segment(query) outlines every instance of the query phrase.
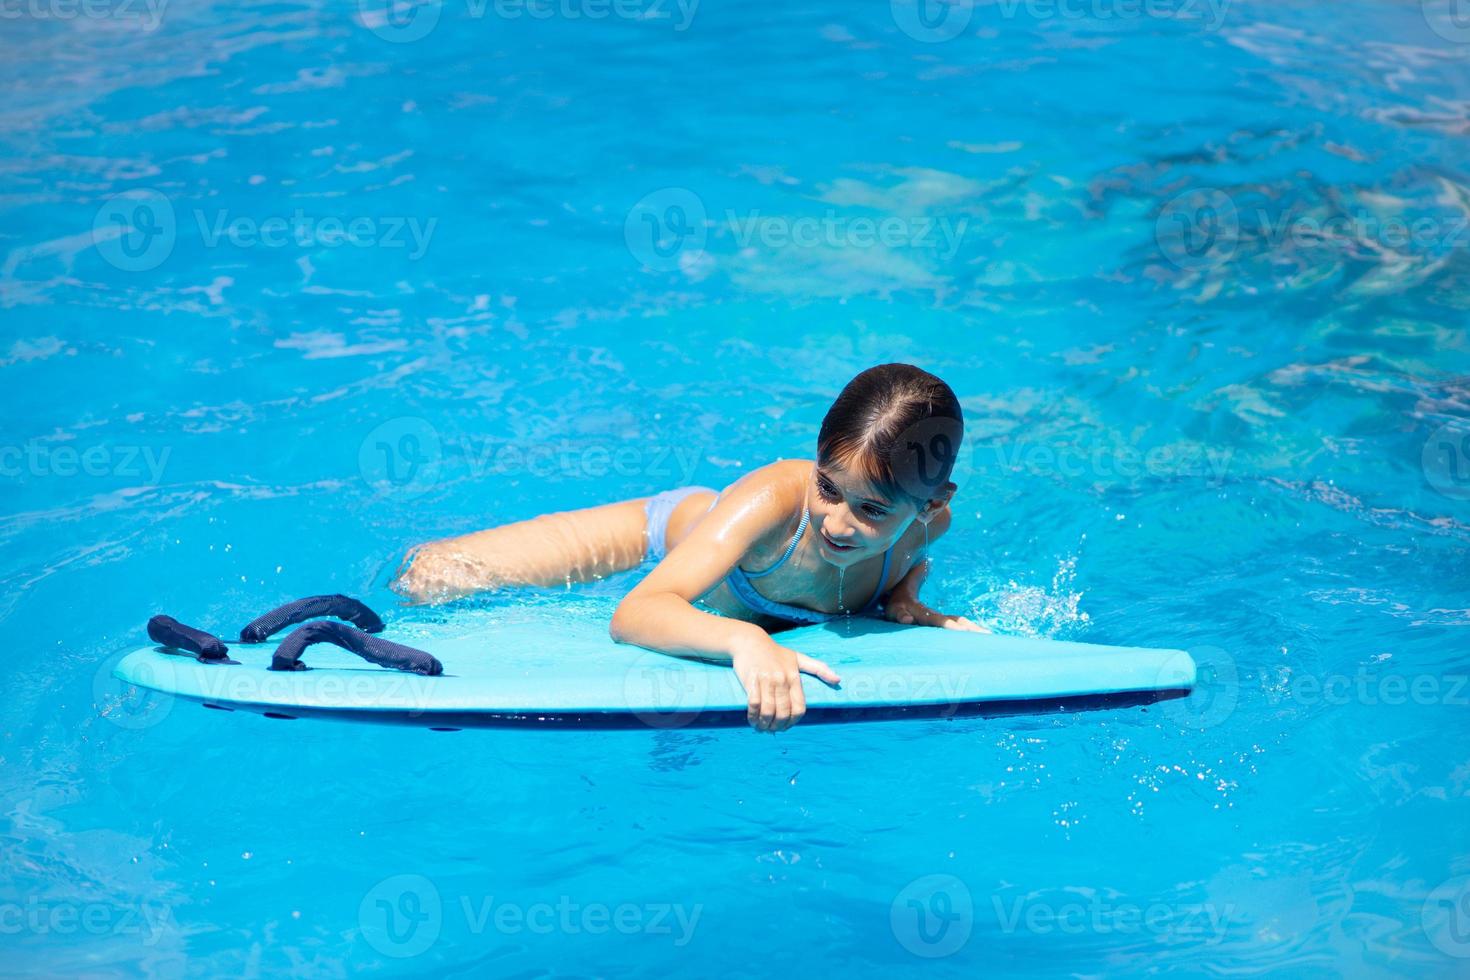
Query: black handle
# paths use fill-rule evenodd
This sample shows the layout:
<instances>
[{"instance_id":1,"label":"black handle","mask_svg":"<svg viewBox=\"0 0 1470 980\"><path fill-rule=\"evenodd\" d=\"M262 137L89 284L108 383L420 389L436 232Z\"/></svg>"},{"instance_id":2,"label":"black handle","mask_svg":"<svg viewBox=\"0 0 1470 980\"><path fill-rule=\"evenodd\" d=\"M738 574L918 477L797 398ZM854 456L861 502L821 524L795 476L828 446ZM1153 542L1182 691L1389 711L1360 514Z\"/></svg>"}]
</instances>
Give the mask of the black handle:
<instances>
[{"instance_id":1,"label":"black handle","mask_svg":"<svg viewBox=\"0 0 1470 980\"><path fill-rule=\"evenodd\" d=\"M379 633L385 628L381 618L362 602L344 595L335 594L308 597L289 602L258 617L241 630L240 639L242 643L261 643L285 627L318 617L328 616L347 621L368 633Z\"/></svg>"},{"instance_id":2,"label":"black handle","mask_svg":"<svg viewBox=\"0 0 1470 980\"><path fill-rule=\"evenodd\" d=\"M441 662L426 652L372 636L341 622L325 620L308 623L293 632L283 640L274 653L270 670L285 671L310 669L299 660L307 647L319 643L331 643L355 653L371 663L397 670L413 672L429 676L438 676L444 671Z\"/></svg>"},{"instance_id":3,"label":"black handle","mask_svg":"<svg viewBox=\"0 0 1470 980\"><path fill-rule=\"evenodd\" d=\"M166 647L180 649L193 653L202 660L233 663L228 657L228 650L223 641L213 635L181 623L169 616L160 614L151 618L146 626L149 638Z\"/></svg>"}]
</instances>

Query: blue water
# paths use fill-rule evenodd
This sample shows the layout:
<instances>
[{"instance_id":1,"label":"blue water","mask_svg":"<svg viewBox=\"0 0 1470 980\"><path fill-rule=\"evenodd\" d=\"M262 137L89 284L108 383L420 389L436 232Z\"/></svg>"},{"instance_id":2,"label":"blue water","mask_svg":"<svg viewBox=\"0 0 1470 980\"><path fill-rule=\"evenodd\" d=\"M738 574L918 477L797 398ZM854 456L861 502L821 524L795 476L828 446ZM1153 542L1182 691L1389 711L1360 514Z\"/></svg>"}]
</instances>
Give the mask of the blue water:
<instances>
[{"instance_id":1,"label":"blue water","mask_svg":"<svg viewBox=\"0 0 1470 980\"><path fill-rule=\"evenodd\" d=\"M28 2L0 20L0 452L0 972L60 975L767 975L1135 975L1149 973L1454 976L1470 968L1470 748L1466 748L1470 420L1470 29L1454 4L1398 2L1123 4L697 4L444 4L387 15L372 3ZM110 666L160 610L224 632L280 599L332 590L360 595L397 619L520 614L604 619L633 579L491 599L460 610L402 609L383 584L412 542L690 483L722 485L764 461L811 453L822 412L859 369L893 359L922 364L961 394L970 426L953 523L925 595L1006 631L1196 651L1203 684L1188 702L1086 714L802 727L776 738L741 731L431 732L230 715L142 696L110 680Z\"/></svg>"}]
</instances>

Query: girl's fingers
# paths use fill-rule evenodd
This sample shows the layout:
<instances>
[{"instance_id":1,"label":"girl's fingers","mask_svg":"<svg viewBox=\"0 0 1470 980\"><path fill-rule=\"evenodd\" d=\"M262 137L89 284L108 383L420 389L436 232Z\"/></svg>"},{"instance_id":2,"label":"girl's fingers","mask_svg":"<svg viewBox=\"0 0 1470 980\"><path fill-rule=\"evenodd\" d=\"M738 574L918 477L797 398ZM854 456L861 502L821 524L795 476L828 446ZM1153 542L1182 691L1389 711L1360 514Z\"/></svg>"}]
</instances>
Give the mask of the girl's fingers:
<instances>
[{"instance_id":1,"label":"girl's fingers","mask_svg":"<svg viewBox=\"0 0 1470 980\"><path fill-rule=\"evenodd\" d=\"M830 685L836 686L841 683L841 678L830 666L821 661L803 654L797 654L797 666L799 670L817 677Z\"/></svg>"},{"instance_id":2,"label":"girl's fingers","mask_svg":"<svg viewBox=\"0 0 1470 980\"><path fill-rule=\"evenodd\" d=\"M792 678L768 670L752 671L740 679L748 694L747 721L754 730L766 732L787 731L804 717L807 707L799 676ZM949 616L919 604L906 604L887 611L897 622L986 634L991 631L965 617ZM816 677L833 687L841 684L841 677L827 663L797 652L796 665L799 671Z\"/></svg>"},{"instance_id":3,"label":"girl's fingers","mask_svg":"<svg viewBox=\"0 0 1470 980\"><path fill-rule=\"evenodd\" d=\"M775 696L775 713L772 731L782 731L787 727L791 714L791 698L790 687L785 683L783 678L773 678L771 683Z\"/></svg>"},{"instance_id":4,"label":"girl's fingers","mask_svg":"<svg viewBox=\"0 0 1470 980\"><path fill-rule=\"evenodd\" d=\"M751 671L744 674L736 674L748 694L747 715L747 721L752 728L759 729L760 717L762 710L761 683L758 673Z\"/></svg>"},{"instance_id":5,"label":"girl's fingers","mask_svg":"<svg viewBox=\"0 0 1470 980\"><path fill-rule=\"evenodd\" d=\"M760 679L761 695L762 701L760 715L760 731L771 731L776 715L776 702L773 679L769 674L763 674Z\"/></svg>"},{"instance_id":6,"label":"girl's fingers","mask_svg":"<svg viewBox=\"0 0 1470 980\"><path fill-rule=\"evenodd\" d=\"M925 608L920 611L920 621L922 625L933 627L944 627L951 618L931 609Z\"/></svg>"},{"instance_id":7,"label":"girl's fingers","mask_svg":"<svg viewBox=\"0 0 1470 980\"><path fill-rule=\"evenodd\" d=\"M806 706L804 695L799 674L791 680L790 697L791 715L786 727L789 729L804 717Z\"/></svg>"}]
</instances>

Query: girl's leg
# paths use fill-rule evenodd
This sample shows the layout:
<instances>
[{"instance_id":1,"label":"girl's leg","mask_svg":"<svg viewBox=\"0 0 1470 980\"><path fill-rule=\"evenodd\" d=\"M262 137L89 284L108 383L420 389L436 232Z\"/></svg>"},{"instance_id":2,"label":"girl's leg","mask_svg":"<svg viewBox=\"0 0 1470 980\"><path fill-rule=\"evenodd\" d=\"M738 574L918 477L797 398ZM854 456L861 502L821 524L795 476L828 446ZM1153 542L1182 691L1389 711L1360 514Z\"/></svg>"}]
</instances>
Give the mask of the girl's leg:
<instances>
[{"instance_id":1,"label":"girl's leg","mask_svg":"<svg viewBox=\"0 0 1470 980\"><path fill-rule=\"evenodd\" d=\"M485 590L517 585L552 586L592 580L635 567L643 560L645 545L644 497L600 506L550 514L424 545L411 554L411 564L391 586L414 601L446 600Z\"/></svg>"}]
</instances>

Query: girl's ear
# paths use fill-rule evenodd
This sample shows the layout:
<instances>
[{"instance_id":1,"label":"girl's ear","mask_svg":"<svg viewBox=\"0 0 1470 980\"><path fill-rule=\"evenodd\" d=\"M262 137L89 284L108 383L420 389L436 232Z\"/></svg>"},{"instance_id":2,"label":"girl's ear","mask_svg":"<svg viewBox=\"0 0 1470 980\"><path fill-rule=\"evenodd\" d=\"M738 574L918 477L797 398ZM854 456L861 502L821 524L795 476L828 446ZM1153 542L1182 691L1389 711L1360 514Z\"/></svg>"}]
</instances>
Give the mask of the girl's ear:
<instances>
[{"instance_id":1,"label":"girl's ear","mask_svg":"<svg viewBox=\"0 0 1470 980\"><path fill-rule=\"evenodd\" d=\"M916 516L921 523L928 524L948 503L957 489L957 485L952 482L947 482L937 491L935 496L925 503Z\"/></svg>"}]
</instances>

